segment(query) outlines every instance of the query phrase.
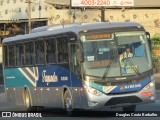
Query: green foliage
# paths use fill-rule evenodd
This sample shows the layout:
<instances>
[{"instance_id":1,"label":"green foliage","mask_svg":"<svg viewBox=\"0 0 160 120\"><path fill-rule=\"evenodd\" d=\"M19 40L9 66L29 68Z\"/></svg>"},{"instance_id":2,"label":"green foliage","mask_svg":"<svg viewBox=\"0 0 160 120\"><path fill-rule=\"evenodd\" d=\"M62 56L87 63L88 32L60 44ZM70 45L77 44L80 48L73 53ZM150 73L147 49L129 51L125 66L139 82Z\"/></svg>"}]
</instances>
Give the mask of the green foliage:
<instances>
[{"instance_id":1,"label":"green foliage","mask_svg":"<svg viewBox=\"0 0 160 120\"><path fill-rule=\"evenodd\" d=\"M154 38L151 38L152 44L152 57L154 65L155 66L160 65L160 55L157 55L155 52L155 50L160 50L160 34L156 34L152 37Z\"/></svg>"}]
</instances>

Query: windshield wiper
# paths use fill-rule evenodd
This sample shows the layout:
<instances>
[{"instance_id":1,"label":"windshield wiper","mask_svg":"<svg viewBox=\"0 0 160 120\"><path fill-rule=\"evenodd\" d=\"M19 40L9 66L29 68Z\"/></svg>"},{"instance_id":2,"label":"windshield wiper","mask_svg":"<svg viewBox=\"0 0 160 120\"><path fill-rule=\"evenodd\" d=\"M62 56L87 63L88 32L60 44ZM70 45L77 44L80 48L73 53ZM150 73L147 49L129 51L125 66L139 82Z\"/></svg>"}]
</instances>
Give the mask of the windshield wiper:
<instances>
[{"instance_id":1,"label":"windshield wiper","mask_svg":"<svg viewBox=\"0 0 160 120\"><path fill-rule=\"evenodd\" d=\"M137 68L135 67L133 67L134 72L141 78L143 78L141 74ZM133 62L127 57L126 59L130 62L127 62L132 66L134 66Z\"/></svg>"},{"instance_id":2,"label":"windshield wiper","mask_svg":"<svg viewBox=\"0 0 160 120\"><path fill-rule=\"evenodd\" d=\"M112 51L112 55L110 59L109 63L103 75L102 80L105 80L109 70L111 66L112 62L113 61L115 57L114 58L115 54L114 51ZM113 47L111 49L113 50ZM110 66L109 67L109 65L110 65Z\"/></svg>"}]
</instances>

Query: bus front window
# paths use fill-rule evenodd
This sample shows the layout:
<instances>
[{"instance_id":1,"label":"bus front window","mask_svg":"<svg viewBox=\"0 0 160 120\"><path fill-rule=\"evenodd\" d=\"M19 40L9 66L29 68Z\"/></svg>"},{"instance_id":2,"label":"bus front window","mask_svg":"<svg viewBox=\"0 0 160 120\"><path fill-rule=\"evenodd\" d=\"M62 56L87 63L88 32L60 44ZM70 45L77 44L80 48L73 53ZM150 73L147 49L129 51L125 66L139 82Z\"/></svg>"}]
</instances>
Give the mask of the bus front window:
<instances>
[{"instance_id":1,"label":"bus front window","mask_svg":"<svg viewBox=\"0 0 160 120\"><path fill-rule=\"evenodd\" d=\"M96 33L81 35L80 39L81 39L83 51L84 62L82 63L83 65L84 74L92 76L101 77L117 77L122 76L137 75L145 72L151 69L151 58L147 40L145 33L146 32L120 32L118 33L113 34L107 33Z\"/></svg>"},{"instance_id":2,"label":"bus front window","mask_svg":"<svg viewBox=\"0 0 160 120\"><path fill-rule=\"evenodd\" d=\"M83 65L84 70L85 74L93 76L102 77L103 77L105 71L107 71L107 75L108 77L115 76L120 76L120 70L118 62L119 62L118 57L116 50L116 41L114 40L114 36L113 34L103 33L98 33L94 34L82 35L81 38L83 49L84 60Z\"/></svg>"},{"instance_id":3,"label":"bus front window","mask_svg":"<svg viewBox=\"0 0 160 120\"><path fill-rule=\"evenodd\" d=\"M137 73L141 74L151 69L151 58L150 54L149 47L145 33L146 32L123 32L121 33L116 33L116 35L118 43L118 49L119 59L121 70L122 75L124 76L129 75L133 75Z\"/></svg>"}]
</instances>

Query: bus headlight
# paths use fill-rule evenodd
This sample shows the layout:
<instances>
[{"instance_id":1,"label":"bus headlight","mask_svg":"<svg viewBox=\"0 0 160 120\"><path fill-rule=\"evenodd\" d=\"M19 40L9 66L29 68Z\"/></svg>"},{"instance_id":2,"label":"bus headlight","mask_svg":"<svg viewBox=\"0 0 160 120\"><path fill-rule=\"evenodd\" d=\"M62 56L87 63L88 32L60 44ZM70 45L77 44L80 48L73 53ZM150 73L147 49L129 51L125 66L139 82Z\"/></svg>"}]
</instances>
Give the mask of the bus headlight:
<instances>
[{"instance_id":1,"label":"bus headlight","mask_svg":"<svg viewBox=\"0 0 160 120\"><path fill-rule=\"evenodd\" d=\"M88 92L94 95L99 96L103 94L99 91L91 87L88 87Z\"/></svg>"},{"instance_id":2,"label":"bus headlight","mask_svg":"<svg viewBox=\"0 0 160 120\"><path fill-rule=\"evenodd\" d=\"M147 90L153 87L155 85L153 84L155 83L151 82L143 88L143 90Z\"/></svg>"}]
</instances>

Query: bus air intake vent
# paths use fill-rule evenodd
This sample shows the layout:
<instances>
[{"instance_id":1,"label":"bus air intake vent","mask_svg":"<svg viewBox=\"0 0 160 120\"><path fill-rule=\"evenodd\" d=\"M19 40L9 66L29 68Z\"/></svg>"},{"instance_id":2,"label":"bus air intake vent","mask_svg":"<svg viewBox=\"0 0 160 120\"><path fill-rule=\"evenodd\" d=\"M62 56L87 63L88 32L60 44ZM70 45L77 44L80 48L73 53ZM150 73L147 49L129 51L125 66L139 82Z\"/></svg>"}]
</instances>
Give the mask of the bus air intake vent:
<instances>
[{"instance_id":1,"label":"bus air intake vent","mask_svg":"<svg viewBox=\"0 0 160 120\"><path fill-rule=\"evenodd\" d=\"M135 91L127 92L113 93L109 93L105 95L109 95L107 96L111 95L122 95L135 93L139 92L139 90Z\"/></svg>"},{"instance_id":2,"label":"bus air intake vent","mask_svg":"<svg viewBox=\"0 0 160 120\"><path fill-rule=\"evenodd\" d=\"M106 101L105 106L117 105L120 104L133 103L139 103L143 101L139 98L135 96L128 96L126 97L119 97L111 98L107 103Z\"/></svg>"}]
</instances>

